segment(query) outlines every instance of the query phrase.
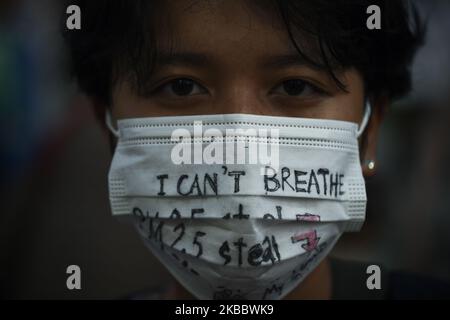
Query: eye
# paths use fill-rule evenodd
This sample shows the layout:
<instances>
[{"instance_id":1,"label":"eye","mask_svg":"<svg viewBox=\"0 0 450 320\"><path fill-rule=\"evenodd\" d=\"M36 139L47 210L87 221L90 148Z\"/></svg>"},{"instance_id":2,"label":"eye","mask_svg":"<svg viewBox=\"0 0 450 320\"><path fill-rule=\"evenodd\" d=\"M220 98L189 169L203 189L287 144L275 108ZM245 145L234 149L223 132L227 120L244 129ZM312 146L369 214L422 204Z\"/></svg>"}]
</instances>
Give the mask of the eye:
<instances>
[{"instance_id":1,"label":"eye","mask_svg":"<svg viewBox=\"0 0 450 320\"><path fill-rule=\"evenodd\" d=\"M273 93L294 96L308 95L319 94L323 93L323 91L317 87L303 80L299 79L291 79L289 80L283 81L281 85L277 86L276 88L272 90Z\"/></svg>"},{"instance_id":2,"label":"eye","mask_svg":"<svg viewBox=\"0 0 450 320\"><path fill-rule=\"evenodd\" d=\"M188 96L206 93L208 91L204 87L197 83L193 80L188 78L178 78L165 83L155 90L157 93L166 94L166 95L179 97Z\"/></svg>"}]
</instances>

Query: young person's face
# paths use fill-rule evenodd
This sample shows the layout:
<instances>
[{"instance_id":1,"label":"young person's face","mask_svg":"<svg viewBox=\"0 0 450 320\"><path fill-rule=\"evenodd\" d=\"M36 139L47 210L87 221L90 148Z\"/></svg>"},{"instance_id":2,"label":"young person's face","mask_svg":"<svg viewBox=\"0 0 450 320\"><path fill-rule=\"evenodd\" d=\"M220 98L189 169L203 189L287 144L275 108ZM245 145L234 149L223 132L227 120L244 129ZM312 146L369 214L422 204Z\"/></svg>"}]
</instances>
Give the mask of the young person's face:
<instances>
[{"instance_id":1,"label":"young person's face","mask_svg":"<svg viewBox=\"0 0 450 320\"><path fill-rule=\"evenodd\" d=\"M215 1L188 1L178 0L166 2L163 15L168 19L155 24L159 35L158 43L162 50L172 54L166 55L161 51L162 57L151 76L151 83L145 95L138 95L128 82L122 82L115 87L113 94L113 114L116 119L127 118L182 115L236 113L343 120L358 123L362 120L365 96L362 75L353 68L335 73L346 86L347 92L341 90L327 72L308 65L303 61L290 40L285 26L277 15L254 5L249 5L239 0ZM378 115L376 112L369 125L363 158L374 159Z\"/></svg>"}]
</instances>

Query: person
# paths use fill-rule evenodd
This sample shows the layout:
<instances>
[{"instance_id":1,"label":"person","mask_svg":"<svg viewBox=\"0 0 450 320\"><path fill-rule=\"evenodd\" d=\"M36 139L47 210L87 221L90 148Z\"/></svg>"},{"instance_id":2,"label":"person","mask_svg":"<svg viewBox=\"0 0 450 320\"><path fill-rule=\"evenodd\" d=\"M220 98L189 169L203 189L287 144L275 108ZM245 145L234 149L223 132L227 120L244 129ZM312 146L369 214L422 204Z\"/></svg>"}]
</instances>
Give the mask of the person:
<instances>
[{"instance_id":1,"label":"person","mask_svg":"<svg viewBox=\"0 0 450 320\"><path fill-rule=\"evenodd\" d=\"M407 94L410 89L410 66L415 53L423 41L424 28L413 6L407 1L337 0L292 1L286 0L242 1L238 0L196 1L179 0L169 1L81 1L71 1L81 8L82 18L81 29L63 31L72 57L74 74L81 89L92 100L102 126L107 115L112 133L117 131L117 120L125 120L121 130L166 124L188 116L229 115L255 115L263 117L251 119L293 119L328 120L347 123L363 124L366 115L367 122L357 140L360 170L366 179L376 173L376 150L380 127L385 113L392 101ZM411 289L411 278L383 276L380 290L367 290L365 267L356 263L328 259L325 253L302 280L278 296L289 299L400 298L419 292L423 296L448 293L445 286L433 285L428 280L428 290ZM151 249L176 278L173 287L168 286L162 290L133 296L143 298L247 298L242 292L226 289L212 293L199 289L201 280L188 280L174 265L177 261L163 254L179 246L175 240ZM149 220L142 207L133 207L132 213L138 218L140 228L146 223L152 235L144 234L144 238L158 238L157 220L159 212ZM261 266L252 257L262 252L261 247L240 244L239 252L247 250L244 263ZM375 3L380 9L380 28L369 28L367 8ZM281 243L273 242L266 258L261 258L269 266L275 266ZM128 154L120 157L130 157L149 152L152 157L161 152L156 147L133 149L134 155ZM233 243L218 241L223 259ZM128 161L129 167L122 170L132 171L137 158L124 158L116 163ZM165 223L172 231L185 230L185 225ZM111 150L118 152L118 139L111 134ZM183 249L171 254L179 261L187 251ZM207 261L201 267L216 281ZM199 236L192 241L199 249L197 256L208 251L200 249ZM238 281L238 273L225 279L232 285ZM165 161L151 161L147 158L149 164L165 166ZM263 281L245 269L253 282ZM197 262L193 259L183 261L184 267ZM162 189L168 175L157 181ZM424 284L413 277L412 286ZM265 291L261 298L276 298ZM286 188L302 182L286 182ZM214 189L211 176L207 183ZM138 180L140 170L132 178ZM183 198L180 203L191 204ZM221 266L227 267L227 259ZM175 218L181 217L177 210Z\"/></svg>"}]
</instances>

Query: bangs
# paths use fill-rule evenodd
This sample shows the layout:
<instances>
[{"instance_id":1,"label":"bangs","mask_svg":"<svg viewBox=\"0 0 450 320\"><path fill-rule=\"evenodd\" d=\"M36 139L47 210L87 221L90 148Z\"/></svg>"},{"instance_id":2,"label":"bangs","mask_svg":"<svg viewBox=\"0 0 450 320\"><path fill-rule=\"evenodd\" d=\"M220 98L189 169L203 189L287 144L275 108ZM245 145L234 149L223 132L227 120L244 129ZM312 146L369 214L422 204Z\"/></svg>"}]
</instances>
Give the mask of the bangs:
<instances>
[{"instance_id":1,"label":"bangs","mask_svg":"<svg viewBox=\"0 0 450 320\"><path fill-rule=\"evenodd\" d=\"M410 64L417 49L423 42L424 29L414 8L399 0L316 0L312 1L298 0L255 0L245 2L255 13L257 8L261 13L271 15L281 22L299 56L313 67L327 71L340 89L345 90L345 85L341 83L336 75L338 71L353 67L363 75L366 91L374 95L385 95L393 99L403 95L410 90ZM109 105L113 88L120 81L129 81L138 93L143 92L154 69L158 62L158 54L161 50L170 51L173 46L173 34L169 15L163 1L139 0L98 0L94 1L78 0L83 13L83 28L78 32L64 32L71 51L74 71L82 90L89 95L97 96ZM381 8L381 30L369 30L366 25L367 7L374 4ZM194 0L186 4L186 14L200 4L213 6L215 1L207 0Z\"/></svg>"}]
</instances>

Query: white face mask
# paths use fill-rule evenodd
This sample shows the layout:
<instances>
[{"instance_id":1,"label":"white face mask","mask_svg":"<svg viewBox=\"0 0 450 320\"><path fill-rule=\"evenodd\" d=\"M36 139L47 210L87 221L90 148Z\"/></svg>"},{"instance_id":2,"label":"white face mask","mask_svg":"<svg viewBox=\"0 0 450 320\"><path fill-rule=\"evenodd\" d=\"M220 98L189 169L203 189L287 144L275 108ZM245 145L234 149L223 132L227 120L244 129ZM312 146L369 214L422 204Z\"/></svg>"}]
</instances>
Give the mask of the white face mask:
<instances>
[{"instance_id":1,"label":"white face mask","mask_svg":"<svg viewBox=\"0 0 450 320\"><path fill-rule=\"evenodd\" d=\"M141 118L118 121L119 137L109 174L109 191L113 215L131 217L146 244L179 282L199 299L281 299L298 285L321 261L330 251L344 231L359 231L365 218L366 199L365 186L359 158L358 137L364 130L370 114L370 105L367 104L363 122L359 128L356 124L342 121L236 114ZM243 165L239 147L243 147L246 157ZM260 150L273 152L269 157L263 157ZM198 131L198 121L202 122L202 132ZM225 129L243 129L233 133ZM108 116L107 123L115 133ZM273 135L263 135L268 129ZM193 144L189 144L191 136L195 138ZM215 136L214 142L207 137ZM180 136L185 138L180 144Z\"/></svg>"}]
</instances>

